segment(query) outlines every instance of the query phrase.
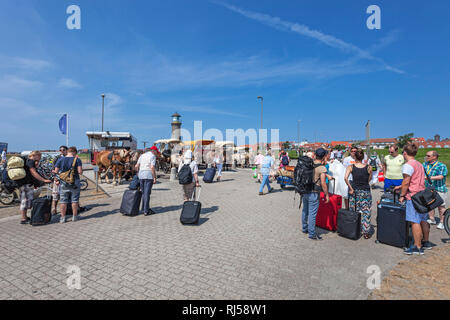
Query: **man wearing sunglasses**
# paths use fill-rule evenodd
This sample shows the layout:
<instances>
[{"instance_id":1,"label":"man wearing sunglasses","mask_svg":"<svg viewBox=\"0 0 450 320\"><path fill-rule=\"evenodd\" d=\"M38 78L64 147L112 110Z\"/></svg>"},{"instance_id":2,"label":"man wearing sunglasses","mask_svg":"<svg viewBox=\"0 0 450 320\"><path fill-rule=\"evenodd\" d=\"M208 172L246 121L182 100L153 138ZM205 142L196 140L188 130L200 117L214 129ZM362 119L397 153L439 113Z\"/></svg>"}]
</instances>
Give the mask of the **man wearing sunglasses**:
<instances>
[{"instance_id":1,"label":"man wearing sunglasses","mask_svg":"<svg viewBox=\"0 0 450 320\"><path fill-rule=\"evenodd\" d=\"M389 148L389 155L385 156L383 164L383 170L385 178L384 185L384 189L385 193L391 186L397 187L402 185L403 177L402 171L402 167L405 162L403 155L399 154L398 150L398 146L394 145Z\"/></svg>"},{"instance_id":2,"label":"man wearing sunglasses","mask_svg":"<svg viewBox=\"0 0 450 320\"><path fill-rule=\"evenodd\" d=\"M444 228L443 222L444 214L446 210L447 194L448 190L446 186L446 178L448 174L448 170L446 165L438 161L439 155L437 151L428 151L426 155L425 161L423 165L426 172L429 176L432 182L432 186L438 193L444 201L443 205L438 208L440 218L440 222L437 226L437 228L443 230ZM436 224L434 210L429 213L429 218L427 222L434 225ZM425 183L427 187L431 187L426 178Z\"/></svg>"}]
</instances>

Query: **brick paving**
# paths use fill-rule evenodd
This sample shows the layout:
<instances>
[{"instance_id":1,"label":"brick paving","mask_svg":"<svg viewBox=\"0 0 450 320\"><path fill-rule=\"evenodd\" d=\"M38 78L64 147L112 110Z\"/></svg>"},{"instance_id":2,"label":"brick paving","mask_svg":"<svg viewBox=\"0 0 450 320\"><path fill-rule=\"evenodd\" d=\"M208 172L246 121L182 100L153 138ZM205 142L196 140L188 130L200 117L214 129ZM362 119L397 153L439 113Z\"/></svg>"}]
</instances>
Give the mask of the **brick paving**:
<instances>
[{"instance_id":1,"label":"brick paving","mask_svg":"<svg viewBox=\"0 0 450 320\"><path fill-rule=\"evenodd\" d=\"M225 172L222 183L203 184L201 199L203 208L200 226L182 226L179 221L182 203L181 186L164 178L154 187L150 205L158 213L152 216L124 217L119 212L121 192L117 191L111 197L85 203L93 207L77 222L60 225L56 216L53 223L42 227L21 226L17 217L0 219L0 299L303 299L366 299L371 291L366 287L367 267L374 264L380 267L384 275L404 257L402 250L362 239L356 242L338 237L335 233L323 231L323 242L310 241L301 231L301 217L298 207L298 196L295 205L293 192L280 190L268 195L258 196L259 187L251 177L251 171L243 169L236 172ZM66 283L69 276L66 272L69 265L77 265L81 270L81 290L69 290ZM432 228L432 241L440 246L447 233ZM377 190L375 199L380 196Z\"/></svg>"}]
</instances>

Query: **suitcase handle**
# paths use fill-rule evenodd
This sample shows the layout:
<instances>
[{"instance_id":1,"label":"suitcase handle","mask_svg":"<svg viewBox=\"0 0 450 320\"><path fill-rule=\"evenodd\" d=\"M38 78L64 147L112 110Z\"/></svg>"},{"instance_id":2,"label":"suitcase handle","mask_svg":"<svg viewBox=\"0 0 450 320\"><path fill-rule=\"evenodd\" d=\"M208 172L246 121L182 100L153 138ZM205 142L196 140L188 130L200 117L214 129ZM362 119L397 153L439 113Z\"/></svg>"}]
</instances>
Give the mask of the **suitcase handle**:
<instances>
[{"instance_id":1,"label":"suitcase handle","mask_svg":"<svg viewBox=\"0 0 450 320\"><path fill-rule=\"evenodd\" d=\"M198 188L198 196L196 201L199 201L201 192L201 187L199 186L200 187L195 187L194 190L191 200L192 201L194 201L195 195Z\"/></svg>"}]
</instances>

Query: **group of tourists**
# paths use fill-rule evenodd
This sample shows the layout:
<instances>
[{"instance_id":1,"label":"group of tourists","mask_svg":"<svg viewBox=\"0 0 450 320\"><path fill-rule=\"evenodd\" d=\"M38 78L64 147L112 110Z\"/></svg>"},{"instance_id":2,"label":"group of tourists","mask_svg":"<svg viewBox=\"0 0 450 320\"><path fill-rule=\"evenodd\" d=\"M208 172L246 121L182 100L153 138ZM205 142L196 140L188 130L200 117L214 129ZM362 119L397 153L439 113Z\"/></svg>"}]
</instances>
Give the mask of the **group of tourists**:
<instances>
[{"instance_id":1,"label":"group of tourists","mask_svg":"<svg viewBox=\"0 0 450 320\"><path fill-rule=\"evenodd\" d=\"M400 155L398 146L394 145L389 148L389 154L381 161L375 156L367 157L362 149L351 147L349 156L343 159L343 165L347 168L344 179L348 189L348 195L344 198L347 209L354 210L361 213L362 219L361 224L362 234L365 239L371 238L371 217L373 176L378 174L379 169L383 170L385 178L384 183L384 192L394 191L398 193L398 202L406 204L406 221L411 224L413 233L414 243L411 247L405 250L405 254L423 254L424 250L433 249L429 241L430 225L437 225L437 229L444 229L443 222L448 192L446 185L446 179L448 172L446 165L439 161L439 155L437 151L427 151L425 162L421 163L415 159L419 147L413 143L409 143L403 149ZM315 167L314 176L314 191L304 194L302 199L303 203L302 218L303 232L308 234L310 239L317 240L322 239L316 232L315 223L319 205L319 198L320 192L324 192L326 204L329 200L329 193L326 181L328 173L326 165L331 156L328 151L323 148L319 148L314 152L306 155L313 158ZM412 202L412 197L419 192L423 191L427 187L433 187L445 202L438 208L440 220L438 225L435 219L435 212L423 213L418 212ZM427 177L431 180L430 184Z\"/></svg>"},{"instance_id":2,"label":"group of tourists","mask_svg":"<svg viewBox=\"0 0 450 320\"><path fill-rule=\"evenodd\" d=\"M53 184L51 195L51 214L56 216L58 200L60 204L61 223L65 223L67 210L69 204L73 216L72 221L78 221L80 190L80 177L83 173L81 160L77 156L78 151L76 147L61 146L59 149L60 154L54 159L51 177L43 173L41 166L42 153L39 151L32 151L26 158L12 157L8 162L13 161L20 163L20 170L24 172L20 179L14 179L14 186L18 188L20 205L19 208L21 215L21 224L26 224L30 223L30 218L27 214L28 210L32 210L32 203L35 197L35 190L40 188L45 184ZM7 161L2 164L7 167Z\"/></svg>"},{"instance_id":3,"label":"group of tourists","mask_svg":"<svg viewBox=\"0 0 450 320\"><path fill-rule=\"evenodd\" d=\"M361 226L363 238L369 239L372 233L371 212L373 199L371 191L374 184L374 175L378 177L378 171L384 171L384 192L399 192L399 202L406 204L406 219L412 226L414 245L404 252L408 254L423 254L423 250L432 249L429 241L430 225L437 225L437 229L444 229L443 221L446 208L447 193L446 180L448 173L446 165L439 161L438 151L427 151L425 162L421 163L415 159L418 149L417 144L409 143L399 152L398 146L394 145L389 148L389 154L381 160L373 155L368 157L362 149L351 147L348 156L344 158L342 153L321 148L306 154L314 162L313 189L309 192L302 195L302 230L311 240L322 240L316 229L316 219L320 201L320 192L324 194L325 203L330 202L329 182L334 179L329 170L329 163L341 159L346 171L343 179L348 187L348 195L343 197L346 208L360 212L362 217ZM31 209L34 196L34 189L53 182L51 214L56 215L58 200L60 204L60 223L66 223L66 215L69 205L73 214L72 221L77 221L79 209L80 187L80 177L83 173L81 160L77 156L77 147L60 146L59 150L60 154L54 161L53 173L55 177L53 181L38 172L42 154L38 150L30 153L24 164L26 175L20 182L20 210L22 217L21 224L27 224L30 220L27 216L27 210ZM142 212L147 216L155 213L150 206L150 201L153 185L157 183L156 162L159 150L154 146L145 151L139 158L135 167L142 196ZM198 165L190 149L180 153L178 171L184 202L195 198L195 190L200 187ZM258 168L259 195L263 195L266 186L270 194L274 189L269 183L275 163L281 168L288 168L290 161L288 153L282 150L277 162L269 149L264 156L259 152L255 158L255 162ZM440 220L436 222L434 211L424 214L417 211L410 200L415 194L432 186L445 202L438 208ZM218 170L217 182L222 177L223 153L212 151L208 156L208 162ZM73 171L73 184L59 178L61 174ZM187 177L185 182L181 183L181 177Z\"/></svg>"}]
</instances>

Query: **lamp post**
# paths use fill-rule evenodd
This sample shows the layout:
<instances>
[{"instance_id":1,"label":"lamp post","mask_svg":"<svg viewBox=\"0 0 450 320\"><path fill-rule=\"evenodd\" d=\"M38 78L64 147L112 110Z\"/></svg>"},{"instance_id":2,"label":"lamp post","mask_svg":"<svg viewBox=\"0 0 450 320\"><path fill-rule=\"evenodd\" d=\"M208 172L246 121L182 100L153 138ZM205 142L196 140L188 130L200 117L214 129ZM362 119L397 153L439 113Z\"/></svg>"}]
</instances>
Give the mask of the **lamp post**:
<instances>
[{"instance_id":1,"label":"lamp post","mask_svg":"<svg viewBox=\"0 0 450 320\"><path fill-rule=\"evenodd\" d=\"M104 104L105 94L100 95L102 96L102 130L100 131L104 132Z\"/></svg>"},{"instance_id":2,"label":"lamp post","mask_svg":"<svg viewBox=\"0 0 450 320\"><path fill-rule=\"evenodd\" d=\"M261 102L261 131L263 128L263 100L264 100L262 96L258 96L257 99L259 100L260 98ZM261 142L261 149L263 148L263 144Z\"/></svg>"},{"instance_id":3,"label":"lamp post","mask_svg":"<svg viewBox=\"0 0 450 320\"><path fill-rule=\"evenodd\" d=\"M298 145L300 148L300 124L301 120L297 120L297 124L298 138Z\"/></svg>"}]
</instances>

